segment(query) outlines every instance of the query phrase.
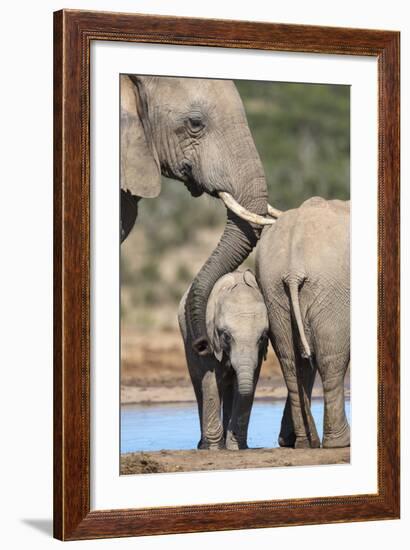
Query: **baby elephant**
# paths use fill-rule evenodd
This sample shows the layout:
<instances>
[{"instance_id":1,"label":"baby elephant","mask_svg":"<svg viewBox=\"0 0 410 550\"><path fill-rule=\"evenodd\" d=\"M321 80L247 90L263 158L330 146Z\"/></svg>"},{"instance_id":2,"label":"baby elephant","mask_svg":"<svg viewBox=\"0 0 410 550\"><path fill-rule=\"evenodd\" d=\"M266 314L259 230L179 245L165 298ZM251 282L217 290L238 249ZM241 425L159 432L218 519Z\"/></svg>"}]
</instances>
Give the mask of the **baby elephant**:
<instances>
[{"instance_id":1,"label":"baby elephant","mask_svg":"<svg viewBox=\"0 0 410 550\"><path fill-rule=\"evenodd\" d=\"M254 395L262 361L266 357L268 338L268 319L267 312L262 296L252 272L248 270L242 272L238 271L225 275L218 280L213 289L208 300L206 314L207 334L214 353L203 358L194 352L187 324L186 299L189 289L185 293L180 303L178 316L181 332L184 342L188 367L198 404L201 432L201 438L198 444L198 449L220 449L224 447L231 450L247 449L247 432ZM221 421L221 407L223 412Z\"/></svg>"}]
</instances>

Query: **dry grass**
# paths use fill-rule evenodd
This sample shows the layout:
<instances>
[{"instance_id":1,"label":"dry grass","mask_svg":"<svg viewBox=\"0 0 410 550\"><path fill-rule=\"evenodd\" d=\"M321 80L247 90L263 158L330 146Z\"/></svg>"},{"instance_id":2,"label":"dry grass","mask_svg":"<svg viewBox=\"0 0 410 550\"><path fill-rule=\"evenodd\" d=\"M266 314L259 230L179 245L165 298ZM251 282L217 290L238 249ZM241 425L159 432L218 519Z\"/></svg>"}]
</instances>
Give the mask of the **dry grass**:
<instances>
[{"instance_id":1,"label":"dry grass","mask_svg":"<svg viewBox=\"0 0 410 550\"><path fill-rule=\"evenodd\" d=\"M179 332L169 331L139 333L129 326L123 326L121 337L121 384L125 386L159 386L172 387L176 385L190 386L191 384L187 368L183 343ZM263 365L260 378L260 384L283 384L279 364L272 350L269 351L267 359Z\"/></svg>"},{"instance_id":2,"label":"dry grass","mask_svg":"<svg viewBox=\"0 0 410 550\"><path fill-rule=\"evenodd\" d=\"M135 328L129 325L123 325L121 339L121 400L122 404L138 403L194 401L195 399L187 367L182 339L179 332L175 330L138 332ZM261 373L256 392L256 398L282 399L286 397L287 391L277 358L270 346L266 362L262 366ZM322 393L321 377L317 376L313 393L313 397L320 397ZM349 396L350 378L348 373L345 380L345 395Z\"/></svg>"}]
</instances>

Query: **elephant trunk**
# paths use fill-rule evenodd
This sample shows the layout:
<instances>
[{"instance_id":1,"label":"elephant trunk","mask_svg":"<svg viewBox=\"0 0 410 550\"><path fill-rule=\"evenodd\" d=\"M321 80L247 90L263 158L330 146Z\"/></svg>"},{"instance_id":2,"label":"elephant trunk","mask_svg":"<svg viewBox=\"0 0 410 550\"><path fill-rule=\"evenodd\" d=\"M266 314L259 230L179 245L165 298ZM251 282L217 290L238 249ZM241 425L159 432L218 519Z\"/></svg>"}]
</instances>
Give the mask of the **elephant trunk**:
<instances>
[{"instance_id":1,"label":"elephant trunk","mask_svg":"<svg viewBox=\"0 0 410 550\"><path fill-rule=\"evenodd\" d=\"M237 379L237 386L238 394L240 398L250 398L253 396L254 380L254 373L251 367L242 366L237 369L236 373Z\"/></svg>"},{"instance_id":2,"label":"elephant trunk","mask_svg":"<svg viewBox=\"0 0 410 550\"><path fill-rule=\"evenodd\" d=\"M237 269L248 256L256 244L261 232L261 227L244 221L231 211L227 209L227 222L222 236L217 246L197 275L192 284L186 302L186 314L194 350L200 355L207 355L213 352L208 340L206 326L206 309L209 296L216 282L224 275ZM236 198L243 206L252 212L265 216L267 212L267 199L266 182L264 176L248 182L248 187L254 194L251 200L240 201L242 197Z\"/></svg>"},{"instance_id":3,"label":"elephant trunk","mask_svg":"<svg viewBox=\"0 0 410 550\"><path fill-rule=\"evenodd\" d=\"M241 363L239 367L234 369L236 373L234 407L226 439L226 449L244 449L248 448L247 443L247 434L254 393L254 371L252 366Z\"/></svg>"}]
</instances>

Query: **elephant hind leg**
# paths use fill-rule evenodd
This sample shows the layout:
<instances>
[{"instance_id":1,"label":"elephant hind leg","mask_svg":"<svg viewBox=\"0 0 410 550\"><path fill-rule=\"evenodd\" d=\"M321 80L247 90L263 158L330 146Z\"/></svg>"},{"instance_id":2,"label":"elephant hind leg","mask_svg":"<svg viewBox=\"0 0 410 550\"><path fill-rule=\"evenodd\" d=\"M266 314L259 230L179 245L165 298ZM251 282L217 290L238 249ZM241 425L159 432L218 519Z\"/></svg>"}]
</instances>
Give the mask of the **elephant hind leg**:
<instances>
[{"instance_id":1,"label":"elephant hind leg","mask_svg":"<svg viewBox=\"0 0 410 550\"><path fill-rule=\"evenodd\" d=\"M281 425L281 429L278 442L280 446L293 446L297 448L320 448L320 441L313 416L311 412L311 398L313 385L316 373L316 367L312 368L308 361L300 357L298 347L286 336L280 339L276 330L276 336L274 348L281 366L287 387L288 394Z\"/></svg>"},{"instance_id":2,"label":"elephant hind leg","mask_svg":"<svg viewBox=\"0 0 410 550\"><path fill-rule=\"evenodd\" d=\"M280 364L287 388L288 395L282 420L281 429L278 442L280 446L293 446L297 448L315 448L320 447L320 441L312 414L310 404L313 384L317 368L311 366L308 361L301 357L299 341L291 316L290 308L281 307L269 307L268 311L270 328L270 340Z\"/></svg>"},{"instance_id":3,"label":"elephant hind leg","mask_svg":"<svg viewBox=\"0 0 410 550\"><path fill-rule=\"evenodd\" d=\"M297 383L298 401L300 405L300 412L305 433L301 436L296 435L295 448L320 448L320 440L311 410L311 398L313 386L317 368L304 358L301 358L295 346L296 362L296 373Z\"/></svg>"},{"instance_id":4,"label":"elephant hind leg","mask_svg":"<svg viewBox=\"0 0 410 550\"><path fill-rule=\"evenodd\" d=\"M317 368L306 364L301 367L302 372L299 377L304 380L298 382L298 387L299 399L302 404L306 399L306 406L302 407L302 416L308 441L312 447L318 447L319 438L316 429L315 423L310 411L312 391L315 379ZM300 438L296 445L296 436L292 418L291 405L291 400L288 393L283 413L280 432L278 440L279 446L284 447L301 447L305 446L304 438Z\"/></svg>"},{"instance_id":5,"label":"elephant hind leg","mask_svg":"<svg viewBox=\"0 0 410 550\"><path fill-rule=\"evenodd\" d=\"M323 446L327 448L350 447L350 428L347 419L345 410L344 389L344 380L349 361L349 354L344 352L336 354L321 357L318 362L320 374L322 379L324 398L324 413Z\"/></svg>"},{"instance_id":6,"label":"elephant hind leg","mask_svg":"<svg viewBox=\"0 0 410 550\"><path fill-rule=\"evenodd\" d=\"M288 394L286 401L282 417L280 431L278 441L280 447L294 447L296 438L291 412L291 404L289 395Z\"/></svg>"}]
</instances>

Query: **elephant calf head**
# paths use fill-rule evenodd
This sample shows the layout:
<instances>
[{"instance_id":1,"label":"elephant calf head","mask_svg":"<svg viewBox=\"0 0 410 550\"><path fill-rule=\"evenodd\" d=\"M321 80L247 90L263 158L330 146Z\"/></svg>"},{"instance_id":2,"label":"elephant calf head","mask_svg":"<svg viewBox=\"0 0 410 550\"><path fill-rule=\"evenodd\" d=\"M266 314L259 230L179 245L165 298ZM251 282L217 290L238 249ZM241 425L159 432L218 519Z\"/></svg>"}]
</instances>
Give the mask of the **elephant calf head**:
<instances>
[{"instance_id":1,"label":"elephant calf head","mask_svg":"<svg viewBox=\"0 0 410 550\"><path fill-rule=\"evenodd\" d=\"M212 291L208 302L206 315L208 336L215 357L224 363L224 368L233 369L236 378L238 395L242 397L253 396L255 381L255 373L262 361L266 356L268 341L268 319L267 310L263 298L253 274L249 269L243 272L238 271L224 276L217 282Z\"/></svg>"}]
</instances>

